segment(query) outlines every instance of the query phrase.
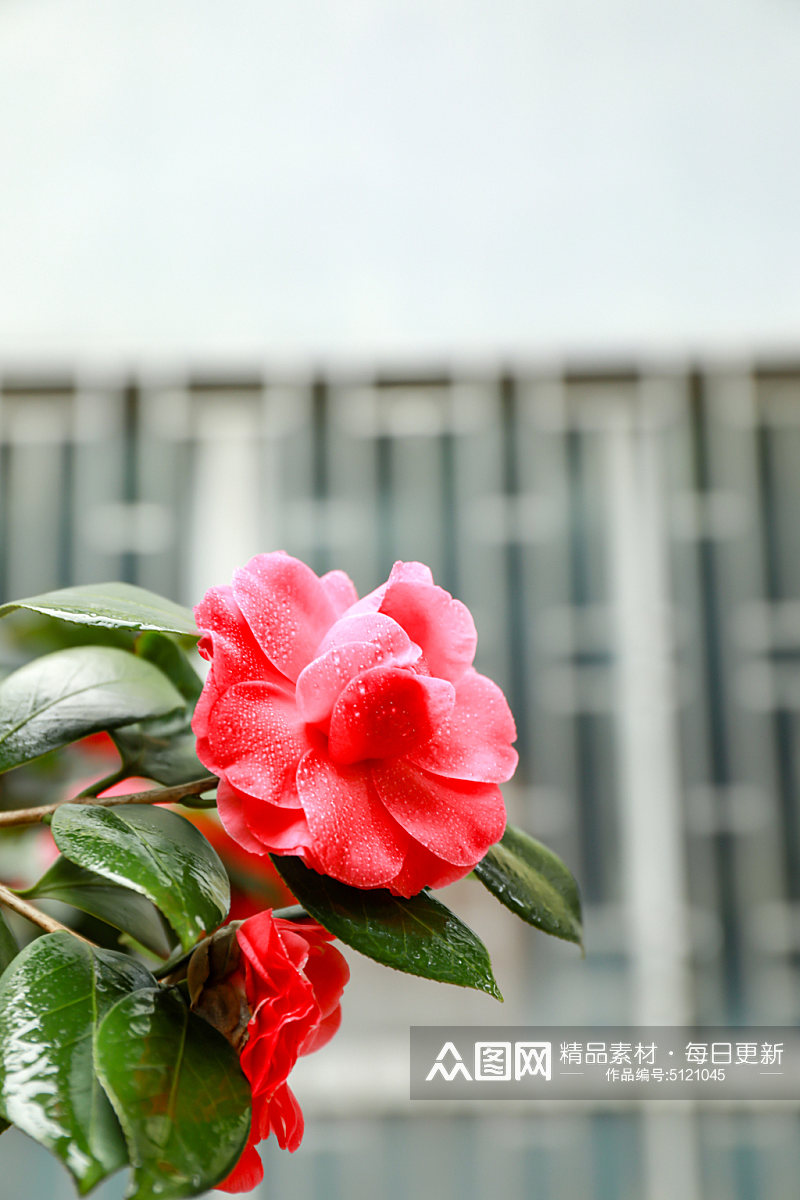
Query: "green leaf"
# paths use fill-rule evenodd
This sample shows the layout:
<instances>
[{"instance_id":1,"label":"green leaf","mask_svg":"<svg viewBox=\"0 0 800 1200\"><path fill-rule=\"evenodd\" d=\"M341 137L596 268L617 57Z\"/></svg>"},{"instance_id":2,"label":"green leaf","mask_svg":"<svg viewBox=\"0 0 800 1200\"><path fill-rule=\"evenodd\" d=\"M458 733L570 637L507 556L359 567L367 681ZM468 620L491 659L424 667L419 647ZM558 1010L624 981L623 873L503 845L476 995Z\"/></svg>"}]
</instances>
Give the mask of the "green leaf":
<instances>
[{"instance_id":1,"label":"green leaf","mask_svg":"<svg viewBox=\"0 0 800 1200\"><path fill-rule=\"evenodd\" d=\"M201 1018L190 1012L175 989L151 988L123 997L106 1015L97 1033L95 1052L97 1071L123 1128L134 1173L132 1200L171 1200L198 1195L222 1180L235 1165L246 1143L250 1124L251 1089L233 1049L221 1034Z\"/></svg>"},{"instance_id":2,"label":"green leaf","mask_svg":"<svg viewBox=\"0 0 800 1200\"><path fill-rule=\"evenodd\" d=\"M385 889L364 890L350 887L312 870L295 857L272 855L272 861L294 895L307 912L345 944L380 963L417 976L478 989L502 1000L493 975L488 952L479 938L444 905L424 892L406 900L395 896Z\"/></svg>"},{"instance_id":3,"label":"green leaf","mask_svg":"<svg viewBox=\"0 0 800 1200\"><path fill-rule=\"evenodd\" d=\"M101 875L77 865L62 855L53 864L37 883L19 894L31 898L59 900L100 919L120 931L131 935L142 945L161 957L168 956L172 948L166 937L164 926L157 910L148 898L138 892L111 882Z\"/></svg>"},{"instance_id":4,"label":"green leaf","mask_svg":"<svg viewBox=\"0 0 800 1200\"><path fill-rule=\"evenodd\" d=\"M135 653L153 664L167 676L184 698L189 708L193 710L203 688L203 683L184 652L172 637L156 632L144 632L137 639L135 645Z\"/></svg>"},{"instance_id":5,"label":"green leaf","mask_svg":"<svg viewBox=\"0 0 800 1200\"><path fill-rule=\"evenodd\" d=\"M186 949L217 927L227 914L230 902L230 889L227 875L219 856L199 831L186 819L168 810L147 805L127 805L115 808L70 803L60 806L53 815L51 830L61 852L74 863L148 897L164 915Z\"/></svg>"},{"instance_id":6,"label":"green leaf","mask_svg":"<svg viewBox=\"0 0 800 1200\"><path fill-rule=\"evenodd\" d=\"M582 946L582 925L580 897L576 882L565 864L548 848L521 830L508 826L501 841L490 849L474 871L484 886L508 908L530 924L545 932Z\"/></svg>"},{"instance_id":7,"label":"green leaf","mask_svg":"<svg viewBox=\"0 0 800 1200\"><path fill-rule=\"evenodd\" d=\"M137 640L135 653L149 661L165 674L184 698L184 708L166 717L157 717L116 730L112 735L126 770L131 774L146 776L168 786L187 782L202 776L206 771L195 753L196 740L191 730L191 721L195 705L202 689L202 682L179 646L169 637L159 633L143 633Z\"/></svg>"},{"instance_id":8,"label":"green leaf","mask_svg":"<svg viewBox=\"0 0 800 1200\"><path fill-rule=\"evenodd\" d=\"M143 722L114 731L111 735L118 750L127 773L152 779L165 786L172 786L190 782L208 773L195 753L196 739L187 727L184 716L180 715L173 719L167 718L160 720L157 725ZM187 797L188 806L194 806L192 797Z\"/></svg>"},{"instance_id":9,"label":"green leaf","mask_svg":"<svg viewBox=\"0 0 800 1200\"><path fill-rule=\"evenodd\" d=\"M0 913L0 975L20 952L15 938L1 912Z\"/></svg>"},{"instance_id":10,"label":"green leaf","mask_svg":"<svg viewBox=\"0 0 800 1200\"><path fill-rule=\"evenodd\" d=\"M61 1158L73 1175L83 1195L99 1181L125 1164L128 1156L119 1124L95 1076L93 1065L93 1034L97 1020L120 998L132 990L153 985L153 978L144 967L122 954L95 948L63 931L38 937L19 954L0 980L0 1103L5 1117Z\"/></svg>"},{"instance_id":11,"label":"green leaf","mask_svg":"<svg viewBox=\"0 0 800 1200\"><path fill-rule=\"evenodd\" d=\"M83 646L54 652L26 664L0 682L0 771L5 771L93 732L110 729L155 715L162 715L183 707L182 697L166 677L151 664L121 650L107 647Z\"/></svg>"},{"instance_id":12,"label":"green leaf","mask_svg":"<svg viewBox=\"0 0 800 1200\"><path fill-rule=\"evenodd\" d=\"M118 582L108 582L61 589L0 605L0 618L20 607L72 622L115 628L154 630L199 636L191 610L147 590L130 584Z\"/></svg>"},{"instance_id":13,"label":"green leaf","mask_svg":"<svg viewBox=\"0 0 800 1200\"><path fill-rule=\"evenodd\" d=\"M161 716L116 730L112 735L125 767L133 775L145 775L169 787L175 784L184 784L205 774L205 768L194 751L195 740L192 731L192 715L204 684L178 645L164 634L144 634L137 639L136 652L163 672L184 698L184 708L168 716Z\"/></svg>"}]
</instances>

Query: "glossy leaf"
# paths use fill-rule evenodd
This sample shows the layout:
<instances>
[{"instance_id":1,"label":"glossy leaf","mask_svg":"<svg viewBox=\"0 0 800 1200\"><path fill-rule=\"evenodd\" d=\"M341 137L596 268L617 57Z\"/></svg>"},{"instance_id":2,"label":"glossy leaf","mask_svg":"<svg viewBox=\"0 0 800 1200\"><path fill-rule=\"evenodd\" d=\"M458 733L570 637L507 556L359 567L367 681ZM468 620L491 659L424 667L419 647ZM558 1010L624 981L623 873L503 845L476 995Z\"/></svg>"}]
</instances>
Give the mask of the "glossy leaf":
<instances>
[{"instance_id":1,"label":"glossy leaf","mask_svg":"<svg viewBox=\"0 0 800 1200\"><path fill-rule=\"evenodd\" d=\"M203 1019L191 1013L175 989L150 988L124 997L107 1013L98 1030L95 1049L96 1068L124 1131L135 1178L130 1200L172 1200L201 1194L223 1179L235 1165L246 1142L250 1123L251 1092L235 1052L222 1035Z\"/></svg>"},{"instance_id":2,"label":"glossy leaf","mask_svg":"<svg viewBox=\"0 0 800 1200\"><path fill-rule=\"evenodd\" d=\"M83 646L58 651L41 657L20 668L0 682L0 771L7 770L91 733L109 729L148 717L163 715L183 707L182 697L169 680L151 664L124 651L109 647Z\"/></svg>"},{"instance_id":3,"label":"glossy leaf","mask_svg":"<svg viewBox=\"0 0 800 1200\"><path fill-rule=\"evenodd\" d=\"M81 911L96 917L122 932L129 934L139 943L161 957L169 955L171 949L162 921L156 908L146 897L138 892L111 882L103 876L78 865L61 855L37 883L20 894L27 898L54 899L71 905Z\"/></svg>"},{"instance_id":4,"label":"glossy leaf","mask_svg":"<svg viewBox=\"0 0 800 1200\"><path fill-rule=\"evenodd\" d=\"M192 710L203 689L203 682L191 664L186 654L172 637L156 632L144 632L136 640L134 653L150 662L165 674L184 698L187 704Z\"/></svg>"},{"instance_id":5,"label":"glossy leaf","mask_svg":"<svg viewBox=\"0 0 800 1200\"><path fill-rule=\"evenodd\" d=\"M202 689L202 682L182 650L172 639L163 634L148 631L137 639L135 653L149 661L166 675L184 698L183 708L165 717L158 717L117 729L112 735L125 767L130 773L151 778L167 786L188 782L206 773L195 752L195 737L191 730L191 721L195 705Z\"/></svg>"},{"instance_id":6,"label":"glossy leaf","mask_svg":"<svg viewBox=\"0 0 800 1200\"><path fill-rule=\"evenodd\" d=\"M494 978L488 953L480 939L444 905L425 893L406 899L393 896L387 889L364 890L350 887L312 870L295 857L272 855L272 860L293 894L310 915L347 945L380 963L417 976L477 989L503 1000Z\"/></svg>"},{"instance_id":7,"label":"glossy leaf","mask_svg":"<svg viewBox=\"0 0 800 1200\"><path fill-rule=\"evenodd\" d=\"M165 786L172 786L190 782L207 774L207 770L197 757L195 750L196 740L181 714L172 719L166 718L155 723L139 723L111 732L127 773L152 779ZM194 798L190 797L186 799L190 806Z\"/></svg>"},{"instance_id":8,"label":"glossy leaf","mask_svg":"<svg viewBox=\"0 0 800 1200\"><path fill-rule=\"evenodd\" d=\"M53 815L51 830L61 852L73 862L114 882L133 889L148 897L164 915L186 948L217 927L227 914L230 902L229 882L225 869L215 850L191 823L173 812L150 805L127 805L115 808L70 803L60 806Z\"/></svg>"},{"instance_id":9,"label":"glossy leaf","mask_svg":"<svg viewBox=\"0 0 800 1200\"><path fill-rule=\"evenodd\" d=\"M19 954L0 980L0 1103L5 1117L57 1155L71 1171L82 1194L127 1161L127 1150L116 1118L95 1076L93 1065L93 1038L96 1022L120 998L136 988L153 986L153 978L146 969L126 955L94 948L65 932L58 932L37 938Z\"/></svg>"},{"instance_id":10,"label":"glossy leaf","mask_svg":"<svg viewBox=\"0 0 800 1200\"><path fill-rule=\"evenodd\" d=\"M16 940L7 923L1 911L0 914L0 975L19 953L19 949Z\"/></svg>"},{"instance_id":11,"label":"glossy leaf","mask_svg":"<svg viewBox=\"0 0 800 1200\"><path fill-rule=\"evenodd\" d=\"M504 905L527 922L548 933L582 946L582 926L580 897L576 882L565 864L548 848L521 830L508 826L502 840L491 848L475 869L475 875Z\"/></svg>"},{"instance_id":12,"label":"glossy leaf","mask_svg":"<svg viewBox=\"0 0 800 1200\"><path fill-rule=\"evenodd\" d=\"M116 628L155 630L199 636L191 610L147 590L130 584L118 582L102 583L61 589L11 602L0 607L0 618L20 607L72 622Z\"/></svg>"}]
</instances>

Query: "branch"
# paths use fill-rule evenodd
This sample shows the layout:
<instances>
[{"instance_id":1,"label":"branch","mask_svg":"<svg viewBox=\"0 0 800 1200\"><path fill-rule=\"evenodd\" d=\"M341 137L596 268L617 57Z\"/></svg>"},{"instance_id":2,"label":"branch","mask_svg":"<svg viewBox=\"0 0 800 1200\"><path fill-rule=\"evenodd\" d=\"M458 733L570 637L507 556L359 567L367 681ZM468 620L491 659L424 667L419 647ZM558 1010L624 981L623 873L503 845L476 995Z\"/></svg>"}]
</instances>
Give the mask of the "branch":
<instances>
[{"instance_id":1,"label":"branch","mask_svg":"<svg viewBox=\"0 0 800 1200\"><path fill-rule=\"evenodd\" d=\"M81 795L51 804L23 809L0 812L0 827L18 826L38 823L45 820L64 804L73 803L85 803L93 806L110 807L135 803L148 804L178 802L185 797L199 794L217 786L218 780L217 776L210 775L188 783L160 789L109 797L89 797Z\"/></svg>"},{"instance_id":2,"label":"branch","mask_svg":"<svg viewBox=\"0 0 800 1200\"><path fill-rule=\"evenodd\" d=\"M48 932L54 932L63 931L68 933L89 945L95 945L89 940L45 913L0 883L0 903L8 907Z\"/></svg>"}]
</instances>

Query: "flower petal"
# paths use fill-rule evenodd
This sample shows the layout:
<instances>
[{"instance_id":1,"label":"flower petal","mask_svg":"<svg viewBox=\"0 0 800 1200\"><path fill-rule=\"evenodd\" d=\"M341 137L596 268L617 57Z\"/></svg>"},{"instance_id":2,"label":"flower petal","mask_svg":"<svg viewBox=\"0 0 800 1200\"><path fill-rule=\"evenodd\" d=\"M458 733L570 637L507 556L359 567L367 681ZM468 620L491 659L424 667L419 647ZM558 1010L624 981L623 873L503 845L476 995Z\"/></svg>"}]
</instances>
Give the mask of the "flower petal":
<instances>
[{"instance_id":1,"label":"flower petal","mask_svg":"<svg viewBox=\"0 0 800 1200\"><path fill-rule=\"evenodd\" d=\"M386 591L390 584L397 581L429 584L433 584L433 578L431 570L424 564L414 561L395 561L387 581L365 596L350 608L349 613L355 615L371 612L377 612L381 607Z\"/></svg>"},{"instance_id":2,"label":"flower petal","mask_svg":"<svg viewBox=\"0 0 800 1200\"><path fill-rule=\"evenodd\" d=\"M212 709L208 719L209 760L204 764L217 774L223 774L233 786L272 804L296 804L295 773L300 760L310 747L305 728L292 698L270 684L258 682L244 682L229 688Z\"/></svg>"},{"instance_id":3,"label":"flower petal","mask_svg":"<svg viewBox=\"0 0 800 1200\"><path fill-rule=\"evenodd\" d=\"M337 1004L329 1015L323 1018L320 1022L311 1032L303 1043L299 1051L300 1055L305 1056L320 1049L329 1042L341 1026L342 1013L341 1006Z\"/></svg>"},{"instance_id":4,"label":"flower petal","mask_svg":"<svg viewBox=\"0 0 800 1200\"><path fill-rule=\"evenodd\" d=\"M413 643L400 625L389 616L378 612L358 613L348 612L333 624L320 643L317 653L321 654L333 648L346 646L352 643L374 643L383 649L387 657L392 659L398 665L411 665L421 657L421 649Z\"/></svg>"},{"instance_id":5,"label":"flower petal","mask_svg":"<svg viewBox=\"0 0 800 1200\"><path fill-rule=\"evenodd\" d=\"M334 705L341 692L354 677L381 664L384 658L380 647L372 643L357 642L341 647L334 648L314 659L301 673L297 682L297 703L304 720L309 723L321 723L327 721Z\"/></svg>"},{"instance_id":6,"label":"flower petal","mask_svg":"<svg viewBox=\"0 0 800 1200\"><path fill-rule=\"evenodd\" d=\"M268 852L305 855L310 845L310 834L305 816L301 807L270 804L236 789L221 780L217 793L218 812L226 831L244 847L254 853L264 855Z\"/></svg>"},{"instance_id":7,"label":"flower petal","mask_svg":"<svg viewBox=\"0 0 800 1200\"><path fill-rule=\"evenodd\" d=\"M490 784L478 784L438 778L400 759L373 765L372 771L373 783L386 809L411 837L439 858L456 866L473 866L482 859L489 847L499 840L503 833L506 821L504 802L498 786Z\"/></svg>"},{"instance_id":8,"label":"flower petal","mask_svg":"<svg viewBox=\"0 0 800 1200\"><path fill-rule=\"evenodd\" d=\"M353 886L365 888L379 887L392 878L402 865L409 840L407 835L388 814L370 785L368 771L360 767L337 769L317 751L311 750L301 762L297 774L298 789L313 840L314 857L323 872Z\"/></svg>"},{"instance_id":9,"label":"flower petal","mask_svg":"<svg viewBox=\"0 0 800 1200\"><path fill-rule=\"evenodd\" d=\"M514 720L502 690L489 679L470 669L456 686L455 706L449 716L436 730L431 741L407 754L408 760L436 775L457 779L496 783L504 782L512 777L518 761L518 755L510 744L517 738Z\"/></svg>"},{"instance_id":10,"label":"flower petal","mask_svg":"<svg viewBox=\"0 0 800 1200\"><path fill-rule=\"evenodd\" d=\"M224 690L232 683L242 679L255 680L269 680L287 687L284 679L268 660L234 599L232 587L224 586L210 589L194 610L196 622L203 635L198 645L201 654L212 661L215 680L219 690Z\"/></svg>"},{"instance_id":11,"label":"flower petal","mask_svg":"<svg viewBox=\"0 0 800 1200\"><path fill-rule=\"evenodd\" d=\"M278 1088L269 1102L269 1115L270 1125L281 1148L294 1152L301 1144L304 1132L304 1119L298 1102L287 1083Z\"/></svg>"},{"instance_id":12,"label":"flower petal","mask_svg":"<svg viewBox=\"0 0 800 1200\"><path fill-rule=\"evenodd\" d=\"M370 614L360 617L346 618L336 623L321 645L319 654L301 673L297 681L297 701L304 720L312 724L327 721L338 696L354 677L379 665L409 666L420 660L421 651L391 618Z\"/></svg>"},{"instance_id":13,"label":"flower petal","mask_svg":"<svg viewBox=\"0 0 800 1200\"><path fill-rule=\"evenodd\" d=\"M453 706L455 694L452 684L444 680L417 675L404 668L380 667L361 673L348 684L337 700L331 716L328 748L332 760L338 764L350 764L368 759L402 756L415 747L430 740L438 726L446 718Z\"/></svg>"},{"instance_id":14,"label":"flower petal","mask_svg":"<svg viewBox=\"0 0 800 1200\"><path fill-rule=\"evenodd\" d=\"M313 657L321 639L336 619L338 611L320 580L308 566L282 552L256 556L234 575L233 595L258 643L272 664L290 680L295 681L303 668Z\"/></svg>"},{"instance_id":15,"label":"flower petal","mask_svg":"<svg viewBox=\"0 0 800 1200\"><path fill-rule=\"evenodd\" d=\"M472 663L477 645L477 635L472 617L466 606L437 585L390 577L379 611L394 618L422 650L432 675L457 683Z\"/></svg>"},{"instance_id":16,"label":"flower petal","mask_svg":"<svg viewBox=\"0 0 800 1200\"><path fill-rule=\"evenodd\" d=\"M352 605L358 601L358 594L352 581L343 570L331 570L320 577L320 581L338 616L344 612Z\"/></svg>"},{"instance_id":17,"label":"flower petal","mask_svg":"<svg viewBox=\"0 0 800 1200\"><path fill-rule=\"evenodd\" d=\"M426 887L439 888L447 886L461 879L473 868L469 865L454 865L436 856L417 843L412 844L402 869L394 879L387 885L393 894L404 897L416 895Z\"/></svg>"},{"instance_id":18,"label":"flower petal","mask_svg":"<svg viewBox=\"0 0 800 1200\"><path fill-rule=\"evenodd\" d=\"M217 791L217 804L219 816L225 829L236 842L250 852L264 856L268 851L266 845L252 834L244 815L244 805L246 798L221 778Z\"/></svg>"},{"instance_id":19,"label":"flower petal","mask_svg":"<svg viewBox=\"0 0 800 1200\"><path fill-rule=\"evenodd\" d=\"M262 1180L264 1174L262 1162L255 1148L255 1139L246 1145L235 1167L225 1179L215 1185L216 1189L231 1193L237 1193L249 1191L256 1187Z\"/></svg>"},{"instance_id":20,"label":"flower petal","mask_svg":"<svg viewBox=\"0 0 800 1200\"><path fill-rule=\"evenodd\" d=\"M195 706L191 721L191 728L197 740L197 753L201 761L205 764L211 753L207 740L208 732L208 722L211 710L219 698L221 693L217 684L213 664L212 664L205 681L200 695Z\"/></svg>"},{"instance_id":21,"label":"flower petal","mask_svg":"<svg viewBox=\"0 0 800 1200\"><path fill-rule=\"evenodd\" d=\"M312 985L322 1019L329 1017L339 1006L344 988L349 981L350 973L349 967L343 955L333 946L328 943L322 943L311 947L303 972ZM304 1048L303 1054L310 1051Z\"/></svg>"},{"instance_id":22,"label":"flower petal","mask_svg":"<svg viewBox=\"0 0 800 1200\"><path fill-rule=\"evenodd\" d=\"M418 583L429 585L433 585L434 581L431 570L427 565L415 560L405 561L398 560L394 563L387 582L389 586L397 582Z\"/></svg>"}]
</instances>

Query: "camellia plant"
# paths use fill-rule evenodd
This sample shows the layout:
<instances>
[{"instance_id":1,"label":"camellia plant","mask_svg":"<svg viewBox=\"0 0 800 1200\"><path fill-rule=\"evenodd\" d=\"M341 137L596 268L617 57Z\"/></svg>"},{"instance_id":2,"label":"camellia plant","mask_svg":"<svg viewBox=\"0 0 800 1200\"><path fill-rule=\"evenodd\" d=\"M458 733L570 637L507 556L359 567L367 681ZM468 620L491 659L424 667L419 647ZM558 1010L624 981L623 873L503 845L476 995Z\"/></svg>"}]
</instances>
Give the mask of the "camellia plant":
<instances>
[{"instance_id":1,"label":"camellia plant","mask_svg":"<svg viewBox=\"0 0 800 1200\"><path fill-rule=\"evenodd\" d=\"M500 787L516 769L515 724L500 688L473 668L477 634L468 609L435 584L427 566L398 562L385 583L361 600L343 571L321 576L285 553L260 554L190 611L135 586L118 583L64 589L0 607L42 614L81 637L27 662L0 681L0 772L25 771L69 753L91 735L110 734L119 761L110 775L63 800L8 807L15 788L1 790L0 826L15 849L49 824L56 856L41 877L23 889L0 883L0 1114L63 1160L82 1194L128 1163L133 1171L129 1195L139 1200L191 1197L216 1186L232 1192L250 1190L264 1174L255 1146L270 1134L290 1152L301 1144L304 1118L287 1080L298 1057L318 1050L337 1032L349 967L333 939L387 966L439 982L475 988L501 999L485 946L432 891L471 874L517 916L547 933L582 944L578 888L564 864L541 843L507 824ZM193 665L194 643L210 665L204 683ZM59 922L40 905L50 899L66 904ZM232 882L235 893L243 919L230 920ZM198 809L216 807L224 829Z\"/></svg>"}]
</instances>

